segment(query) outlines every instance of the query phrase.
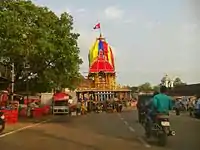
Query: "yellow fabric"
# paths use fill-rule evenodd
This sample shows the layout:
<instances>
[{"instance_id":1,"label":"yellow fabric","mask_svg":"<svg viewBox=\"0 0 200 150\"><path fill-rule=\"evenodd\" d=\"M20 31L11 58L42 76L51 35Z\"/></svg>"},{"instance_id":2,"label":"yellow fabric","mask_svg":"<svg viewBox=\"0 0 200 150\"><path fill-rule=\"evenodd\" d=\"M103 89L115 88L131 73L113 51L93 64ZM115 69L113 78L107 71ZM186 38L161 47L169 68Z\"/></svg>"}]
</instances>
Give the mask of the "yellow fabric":
<instances>
[{"instance_id":1,"label":"yellow fabric","mask_svg":"<svg viewBox=\"0 0 200 150\"><path fill-rule=\"evenodd\" d=\"M112 58L111 54L110 50L111 52L111 48L108 44L108 62L113 66L112 62Z\"/></svg>"},{"instance_id":2,"label":"yellow fabric","mask_svg":"<svg viewBox=\"0 0 200 150\"><path fill-rule=\"evenodd\" d=\"M91 66L91 65L98 56L98 45L99 43L97 39L94 44L90 50L89 53L89 66Z\"/></svg>"},{"instance_id":3,"label":"yellow fabric","mask_svg":"<svg viewBox=\"0 0 200 150\"><path fill-rule=\"evenodd\" d=\"M88 60L89 58L89 65L90 67L92 63L96 60L98 56L99 46L99 40L96 40L95 42L89 51ZM109 63L113 66L114 66L114 65L112 61L112 56L113 58L112 53L112 51L111 53L112 49L109 45L109 43L107 48L108 52L108 58L107 58Z\"/></svg>"}]
</instances>

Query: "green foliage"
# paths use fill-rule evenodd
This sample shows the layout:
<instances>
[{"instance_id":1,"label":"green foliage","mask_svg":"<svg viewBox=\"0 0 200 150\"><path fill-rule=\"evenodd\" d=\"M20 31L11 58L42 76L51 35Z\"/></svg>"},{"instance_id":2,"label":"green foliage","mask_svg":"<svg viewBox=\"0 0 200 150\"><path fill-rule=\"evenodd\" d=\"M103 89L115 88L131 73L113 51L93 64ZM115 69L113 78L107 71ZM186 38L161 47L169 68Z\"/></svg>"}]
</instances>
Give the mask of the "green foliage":
<instances>
[{"instance_id":1,"label":"green foliage","mask_svg":"<svg viewBox=\"0 0 200 150\"><path fill-rule=\"evenodd\" d=\"M130 88L131 92L134 93L138 92L138 87L133 86L131 87Z\"/></svg>"},{"instance_id":2,"label":"green foliage","mask_svg":"<svg viewBox=\"0 0 200 150\"><path fill-rule=\"evenodd\" d=\"M79 56L79 50L77 42L79 35L78 33L73 33L73 20L72 16L67 13L64 13L59 16L45 7L41 7L34 5L31 1L17 0L8 0L0 3L0 50L0 57L5 59L4 63L8 64L15 63L16 83L16 88L23 84L24 80L26 80L28 76L28 72L33 74L37 74L37 78L33 79L30 79L33 87L34 89L31 90L36 90L43 86L43 90L47 89L46 90L57 87L63 87L74 88L74 78L79 78L79 66L82 62ZM24 62L30 66L28 70L24 67Z\"/></svg>"},{"instance_id":3,"label":"green foliage","mask_svg":"<svg viewBox=\"0 0 200 150\"><path fill-rule=\"evenodd\" d=\"M153 90L159 92L160 90L160 85L155 85L154 87L153 85Z\"/></svg>"},{"instance_id":4,"label":"green foliage","mask_svg":"<svg viewBox=\"0 0 200 150\"><path fill-rule=\"evenodd\" d=\"M152 91L152 88L150 83L148 82L147 82L143 84L139 86L138 87L139 91L144 92L148 92Z\"/></svg>"},{"instance_id":5,"label":"green foliage","mask_svg":"<svg viewBox=\"0 0 200 150\"><path fill-rule=\"evenodd\" d=\"M178 76L176 79L175 77L174 83L174 87L185 85L187 84L183 82L182 81Z\"/></svg>"}]
</instances>

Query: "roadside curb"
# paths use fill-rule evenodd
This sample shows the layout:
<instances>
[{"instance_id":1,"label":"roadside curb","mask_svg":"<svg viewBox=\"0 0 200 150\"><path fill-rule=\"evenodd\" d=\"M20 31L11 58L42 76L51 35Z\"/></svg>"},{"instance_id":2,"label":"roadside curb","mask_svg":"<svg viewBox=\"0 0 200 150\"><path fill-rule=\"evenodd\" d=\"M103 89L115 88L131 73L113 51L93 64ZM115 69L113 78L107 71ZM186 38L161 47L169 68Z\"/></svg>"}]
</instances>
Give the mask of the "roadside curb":
<instances>
[{"instance_id":1,"label":"roadside curb","mask_svg":"<svg viewBox=\"0 0 200 150\"><path fill-rule=\"evenodd\" d=\"M5 133L4 131L1 135L0 133L0 138L2 138L9 135L22 131L33 127L38 126L42 124L46 123L55 119L57 119L55 117L51 117L51 118L39 121L38 120L34 121L36 122L30 123L27 125L20 127L13 128L7 131L6 130L5 128Z\"/></svg>"}]
</instances>

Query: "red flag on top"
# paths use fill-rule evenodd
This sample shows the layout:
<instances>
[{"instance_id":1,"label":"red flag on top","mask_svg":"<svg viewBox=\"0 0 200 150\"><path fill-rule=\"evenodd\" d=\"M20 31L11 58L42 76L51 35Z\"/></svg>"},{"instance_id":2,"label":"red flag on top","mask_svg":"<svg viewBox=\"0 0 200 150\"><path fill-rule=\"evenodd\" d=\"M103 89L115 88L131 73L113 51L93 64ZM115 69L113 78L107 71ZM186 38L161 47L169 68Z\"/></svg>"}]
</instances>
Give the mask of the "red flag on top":
<instances>
[{"instance_id":1,"label":"red flag on top","mask_svg":"<svg viewBox=\"0 0 200 150\"><path fill-rule=\"evenodd\" d=\"M100 23L99 23L95 25L93 29L100 29Z\"/></svg>"}]
</instances>

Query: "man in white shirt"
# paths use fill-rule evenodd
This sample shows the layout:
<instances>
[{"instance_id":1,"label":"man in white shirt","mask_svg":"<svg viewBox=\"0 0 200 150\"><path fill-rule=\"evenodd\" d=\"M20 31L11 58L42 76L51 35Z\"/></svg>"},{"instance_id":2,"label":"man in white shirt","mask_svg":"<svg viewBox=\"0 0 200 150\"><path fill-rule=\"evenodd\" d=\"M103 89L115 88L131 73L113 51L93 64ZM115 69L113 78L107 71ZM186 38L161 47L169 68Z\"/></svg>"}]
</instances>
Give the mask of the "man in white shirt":
<instances>
[{"instance_id":1,"label":"man in white shirt","mask_svg":"<svg viewBox=\"0 0 200 150\"><path fill-rule=\"evenodd\" d=\"M68 102L69 104L73 104L73 99L69 99Z\"/></svg>"}]
</instances>

